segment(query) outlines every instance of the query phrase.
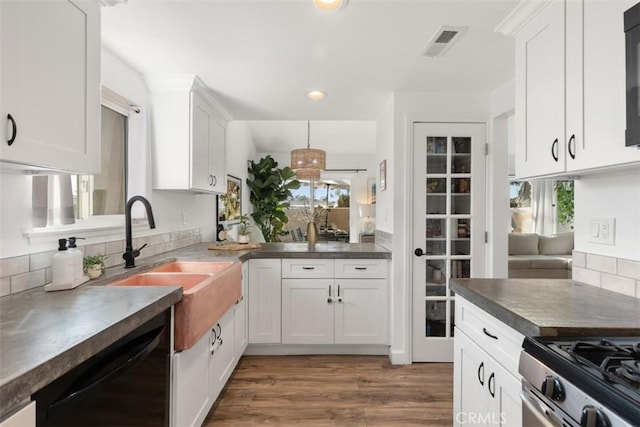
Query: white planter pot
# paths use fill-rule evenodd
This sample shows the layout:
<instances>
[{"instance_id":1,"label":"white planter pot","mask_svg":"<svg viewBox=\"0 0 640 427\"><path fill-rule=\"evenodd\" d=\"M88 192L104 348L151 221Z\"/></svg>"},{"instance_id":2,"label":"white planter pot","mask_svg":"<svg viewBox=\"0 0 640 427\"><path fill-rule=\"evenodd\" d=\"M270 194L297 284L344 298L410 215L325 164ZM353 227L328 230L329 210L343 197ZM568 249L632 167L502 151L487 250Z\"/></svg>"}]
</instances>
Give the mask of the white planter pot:
<instances>
[{"instance_id":1,"label":"white planter pot","mask_svg":"<svg viewBox=\"0 0 640 427\"><path fill-rule=\"evenodd\" d=\"M238 243L242 244L246 244L249 243L250 239L250 236L248 235L238 235Z\"/></svg>"},{"instance_id":2,"label":"white planter pot","mask_svg":"<svg viewBox=\"0 0 640 427\"><path fill-rule=\"evenodd\" d=\"M87 275L92 279L99 278L102 274L102 269L101 265L97 264L88 267L87 270Z\"/></svg>"}]
</instances>

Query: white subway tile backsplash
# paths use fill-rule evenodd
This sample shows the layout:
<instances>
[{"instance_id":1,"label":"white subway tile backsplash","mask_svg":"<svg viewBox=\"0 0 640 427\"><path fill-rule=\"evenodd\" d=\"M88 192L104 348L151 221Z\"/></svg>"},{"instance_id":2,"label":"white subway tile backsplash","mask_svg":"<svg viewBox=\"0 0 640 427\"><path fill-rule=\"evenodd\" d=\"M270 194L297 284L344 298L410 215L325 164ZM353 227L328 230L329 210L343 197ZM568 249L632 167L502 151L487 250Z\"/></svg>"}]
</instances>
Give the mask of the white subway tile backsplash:
<instances>
[{"instance_id":1,"label":"white subway tile backsplash","mask_svg":"<svg viewBox=\"0 0 640 427\"><path fill-rule=\"evenodd\" d=\"M29 256L22 256L18 257L10 258L0 260L0 277L6 277L28 272L29 270Z\"/></svg>"},{"instance_id":2,"label":"white subway tile backsplash","mask_svg":"<svg viewBox=\"0 0 640 427\"><path fill-rule=\"evenodd\" d=\"M10 283L12 278L8 277L3 277L5 278L0 278L0 297L7 295L11 293Z\"/></svg>"},{"instance_id":3,"label":"white subway tile backsplash","mask_svg":"<svg viewBox=\"0 0 640 427\"><path fill-rule=\"evenodd\" d=\"M97 244L86 245L85 248L85 256L89 256L102 255L106 254L106 244L104 243L99 243Z\"/></svg>"},{"instance_id":4,"label":"white subway tile backsplash","mask_svg":"<svg viewBox=\"0 0 640 427\"><path fill-rule=\"evenodd\" d=\"M573 251L573 258L572 265L575 266L585 268L586 266L586 256L585 252Z\"/></svg>"},{"instance_id":5,"label":"white subway tile backsplash","mask_svg":"<svg viewBox=\"0 0 640 427\"><path fill-rule=\"evenodd\" d=\"M618 275L625 277L632 278L640 281L640 262L636 261L622 259L618 259Z\"/></svg>"},{"instance_id":6,"label":"white subway tile backsplash","mask_svg":"<svg viewBox=\"0 0 640 427\"><path fill-rule=\"evenodd\" d=\"M577 282L583 283L594 286L601 287L601 273L597 271L587 269L579 267L573 266L572 273L572 279Z\"/></svg>"},{"instance_id":7,"label":"white subway tile backsplash","mask_svg":"<svg viewBox=\"0 0 640 427\"><path fill-rule=\"evenodd\" d=\"M124 253L124 243L123 239L118 241L108 242L106 244L106 254L120 254Z\"/></svg>"},{"instance_id":8,"label":"white subway tile backsplash","mask_svg":"<svg viewBox=\"0 0 640 427\"><path fill-rule=\"evenodd\" d=\"M636 295L636 281L633 279L603 273L601 278L601 282L602 288L623 294L635 297Z\"/></svg>"},{"instance_id":9,"label":"white subway tile backsplash","mask_svg":"<svg viewBox=\"0 0 640 427\"><path fill-rule=\"evenodd\" d=\"M600 255L590 254L586 253L586 268L590 270L594 270L606 273L616 274L617 268L617 259L613 257L609 257Z\"/></svg>"},{"instance_id":10,"label":"white subway tile backsplash","mask_svg":"<svg viewBox=\"0 0 640 427\"><path fill-rule=\"evenodd\" d=\"M43 286L45 283L45 269L30 272L17 275L11 277L11 294L15 293L40 286Z\"/></svg>"},{"instance_id":11,"label":"white subway tile backsplash","mask_svg":"<svg viewBox=\"0 0 640 427\"><path fill-rule=\"evenodd\" d=\"M45 252L0 260L0 297L13 293L19 292L52 282L52 256L58 251ZM202 242L202 232L200 228L193 229L147 236L135 239L133 243L136 249L147 242L147 247L142 250L141 259ZM105 267L121 266L124 262L122 255L125 245L123 240L99 243L79 247L85 256L89 255L106 254Z\"/></svg>"},{"instance_id":12,"label":"white subway tile backsplash","mask_svg":"<svg viewBox=\"0 0 640 427\"><path fill-rule=\"evenodd\" d=\"M53 255L59 251L50 251L48 252L39 253L30 255L30 265L29 270L32 271L50 267L52 266L52 259Z\"/></svg>"}]
</instances>

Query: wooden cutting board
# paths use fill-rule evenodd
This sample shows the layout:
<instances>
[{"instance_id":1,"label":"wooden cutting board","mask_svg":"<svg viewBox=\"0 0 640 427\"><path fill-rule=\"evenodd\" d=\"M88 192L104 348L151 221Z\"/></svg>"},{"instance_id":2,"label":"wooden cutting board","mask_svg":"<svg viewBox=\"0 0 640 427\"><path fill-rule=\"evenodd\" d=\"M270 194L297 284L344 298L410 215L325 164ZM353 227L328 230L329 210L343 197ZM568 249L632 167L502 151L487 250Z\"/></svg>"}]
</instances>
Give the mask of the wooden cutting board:
<instances>
[{"instance_id":1,"label":"wooden cutting board","mask_svg":"<svg viewBox=\"0 0 640 427\"><path fill-rule=\"evenodd\" d=\"M220 245L213 243L208 246L208 250L215 250L236 251L243 250L258 249L262 246L258 243L249 243L245 244L235 243L231 243Z\"/></svg>"}]
</instances>

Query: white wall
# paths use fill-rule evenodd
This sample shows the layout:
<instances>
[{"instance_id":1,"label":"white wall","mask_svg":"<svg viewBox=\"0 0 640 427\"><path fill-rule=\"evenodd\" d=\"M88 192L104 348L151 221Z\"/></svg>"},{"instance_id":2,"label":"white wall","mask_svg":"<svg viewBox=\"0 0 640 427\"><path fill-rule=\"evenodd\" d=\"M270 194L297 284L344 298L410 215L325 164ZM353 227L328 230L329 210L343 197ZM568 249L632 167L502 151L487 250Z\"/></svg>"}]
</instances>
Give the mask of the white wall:
<instances>
[{"instance_id":1,"label":"white wall","mask_svg":"<svg viewBox=\"0 0 640 427\"><path fill-rule=\"evenodd\" d=\"M377 160L387 159L387 190L383 192L378 191L377 228L393 234L392 250L393 254L391 278L391 344L390 355L393 363L411 363L411 307L413 242L412 227L413 206L410 202L413 182L412 141L412 121L451 122L487 122L489 117L488 93L416 93L397 92L393 94L378 121ZM389 138L389 128L393 136Z\"/></svg>"},{"instance_id":2,"label":"white wall","mask_svg":"<svg viewBox=\"0 0 640 427\"><path fill-rule=\"evenodd\" d=\"M640 166L635 168L602 174L586 175L575 181L575 214L574 221L575 243L575 250L583 252L640 261ZM589 243L589 218L607 217L615 218L615 246Z\"/></svg>"},{"instance_id":3,"label":"white wall","mask_svg":"<svg viewBox=\"0 0 640 427\"><path fill-rule=\"evenodd\" d=\"M515 80L511 80L492 92L489 98L490 119L489 124L489 154L487 160L487 230L489 234L486 255L486 267L487 277L507 277L508 271L508 226L510 222L509 199L509 183L508 179L509 167L509 145L514 142L513 126L515 110Z\"/></svg>"},{"instance_id":4,"label":"white wall","mask_svg":"<svg viewBox=\"0 0 640 427\"><path fill-rule=\"evenodd\" d=\"M1 174L0 179L0 258L4 258L52 250L58 246L51 243L60 237L69 237L69 231L63 231L58 235L52 236L47 243L30 244L23 232L31 230L31 178L23 175ZM203 241L213 241L215 234L216 208L215 195L201 195L185 192L159 191L155 190L149 192L157 228L153 234L196 228L201 228ZM102 53L102 73L101 80L104 85L142 107L149 107L148 91L143 76L111 52L103 48ZM227 161L228 173L246 179L246 160L255 156L255 147L245 126L231 122L228 131L228 148ZM104 237L102 241L124 239L124 217L121 231ZM249 207L248 193L244 194L243 201ZM100 240L93 239L90 243L95 243ZM139 235L148 233L141 231Z\"/></svg>"}]
</instances>

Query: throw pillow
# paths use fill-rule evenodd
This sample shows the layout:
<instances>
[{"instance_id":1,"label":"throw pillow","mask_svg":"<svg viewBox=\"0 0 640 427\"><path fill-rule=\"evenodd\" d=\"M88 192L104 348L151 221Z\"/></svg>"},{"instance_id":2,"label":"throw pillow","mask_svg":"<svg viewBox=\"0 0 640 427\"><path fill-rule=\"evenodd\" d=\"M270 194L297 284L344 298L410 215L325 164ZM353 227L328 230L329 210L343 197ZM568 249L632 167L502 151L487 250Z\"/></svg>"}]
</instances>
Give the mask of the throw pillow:
<instances>
[{"instance_id":1,"label":"throw pillow","mask_svg":"<svg viewBox=\"0 0 640 427\"><path fill-rule=\"evenodd\" d=\"M543 255L551 255L572 254L574 243L574 232L568 232L566 233L561 233L554 235L540 236L539 241L539 253Z\"/></svg>"},{"instance_id":2,"label":"throw pillow","mask_svg":"<svg viewBox=\"0 0 640 427\"><path fill-rule=\"evenodd\" d=\"M539 236L534 233L509 233L509 239L508 243L509 249L509 255L535 255L539 254L538 248L539 240Z\"/></svg>"}]
</instances>

